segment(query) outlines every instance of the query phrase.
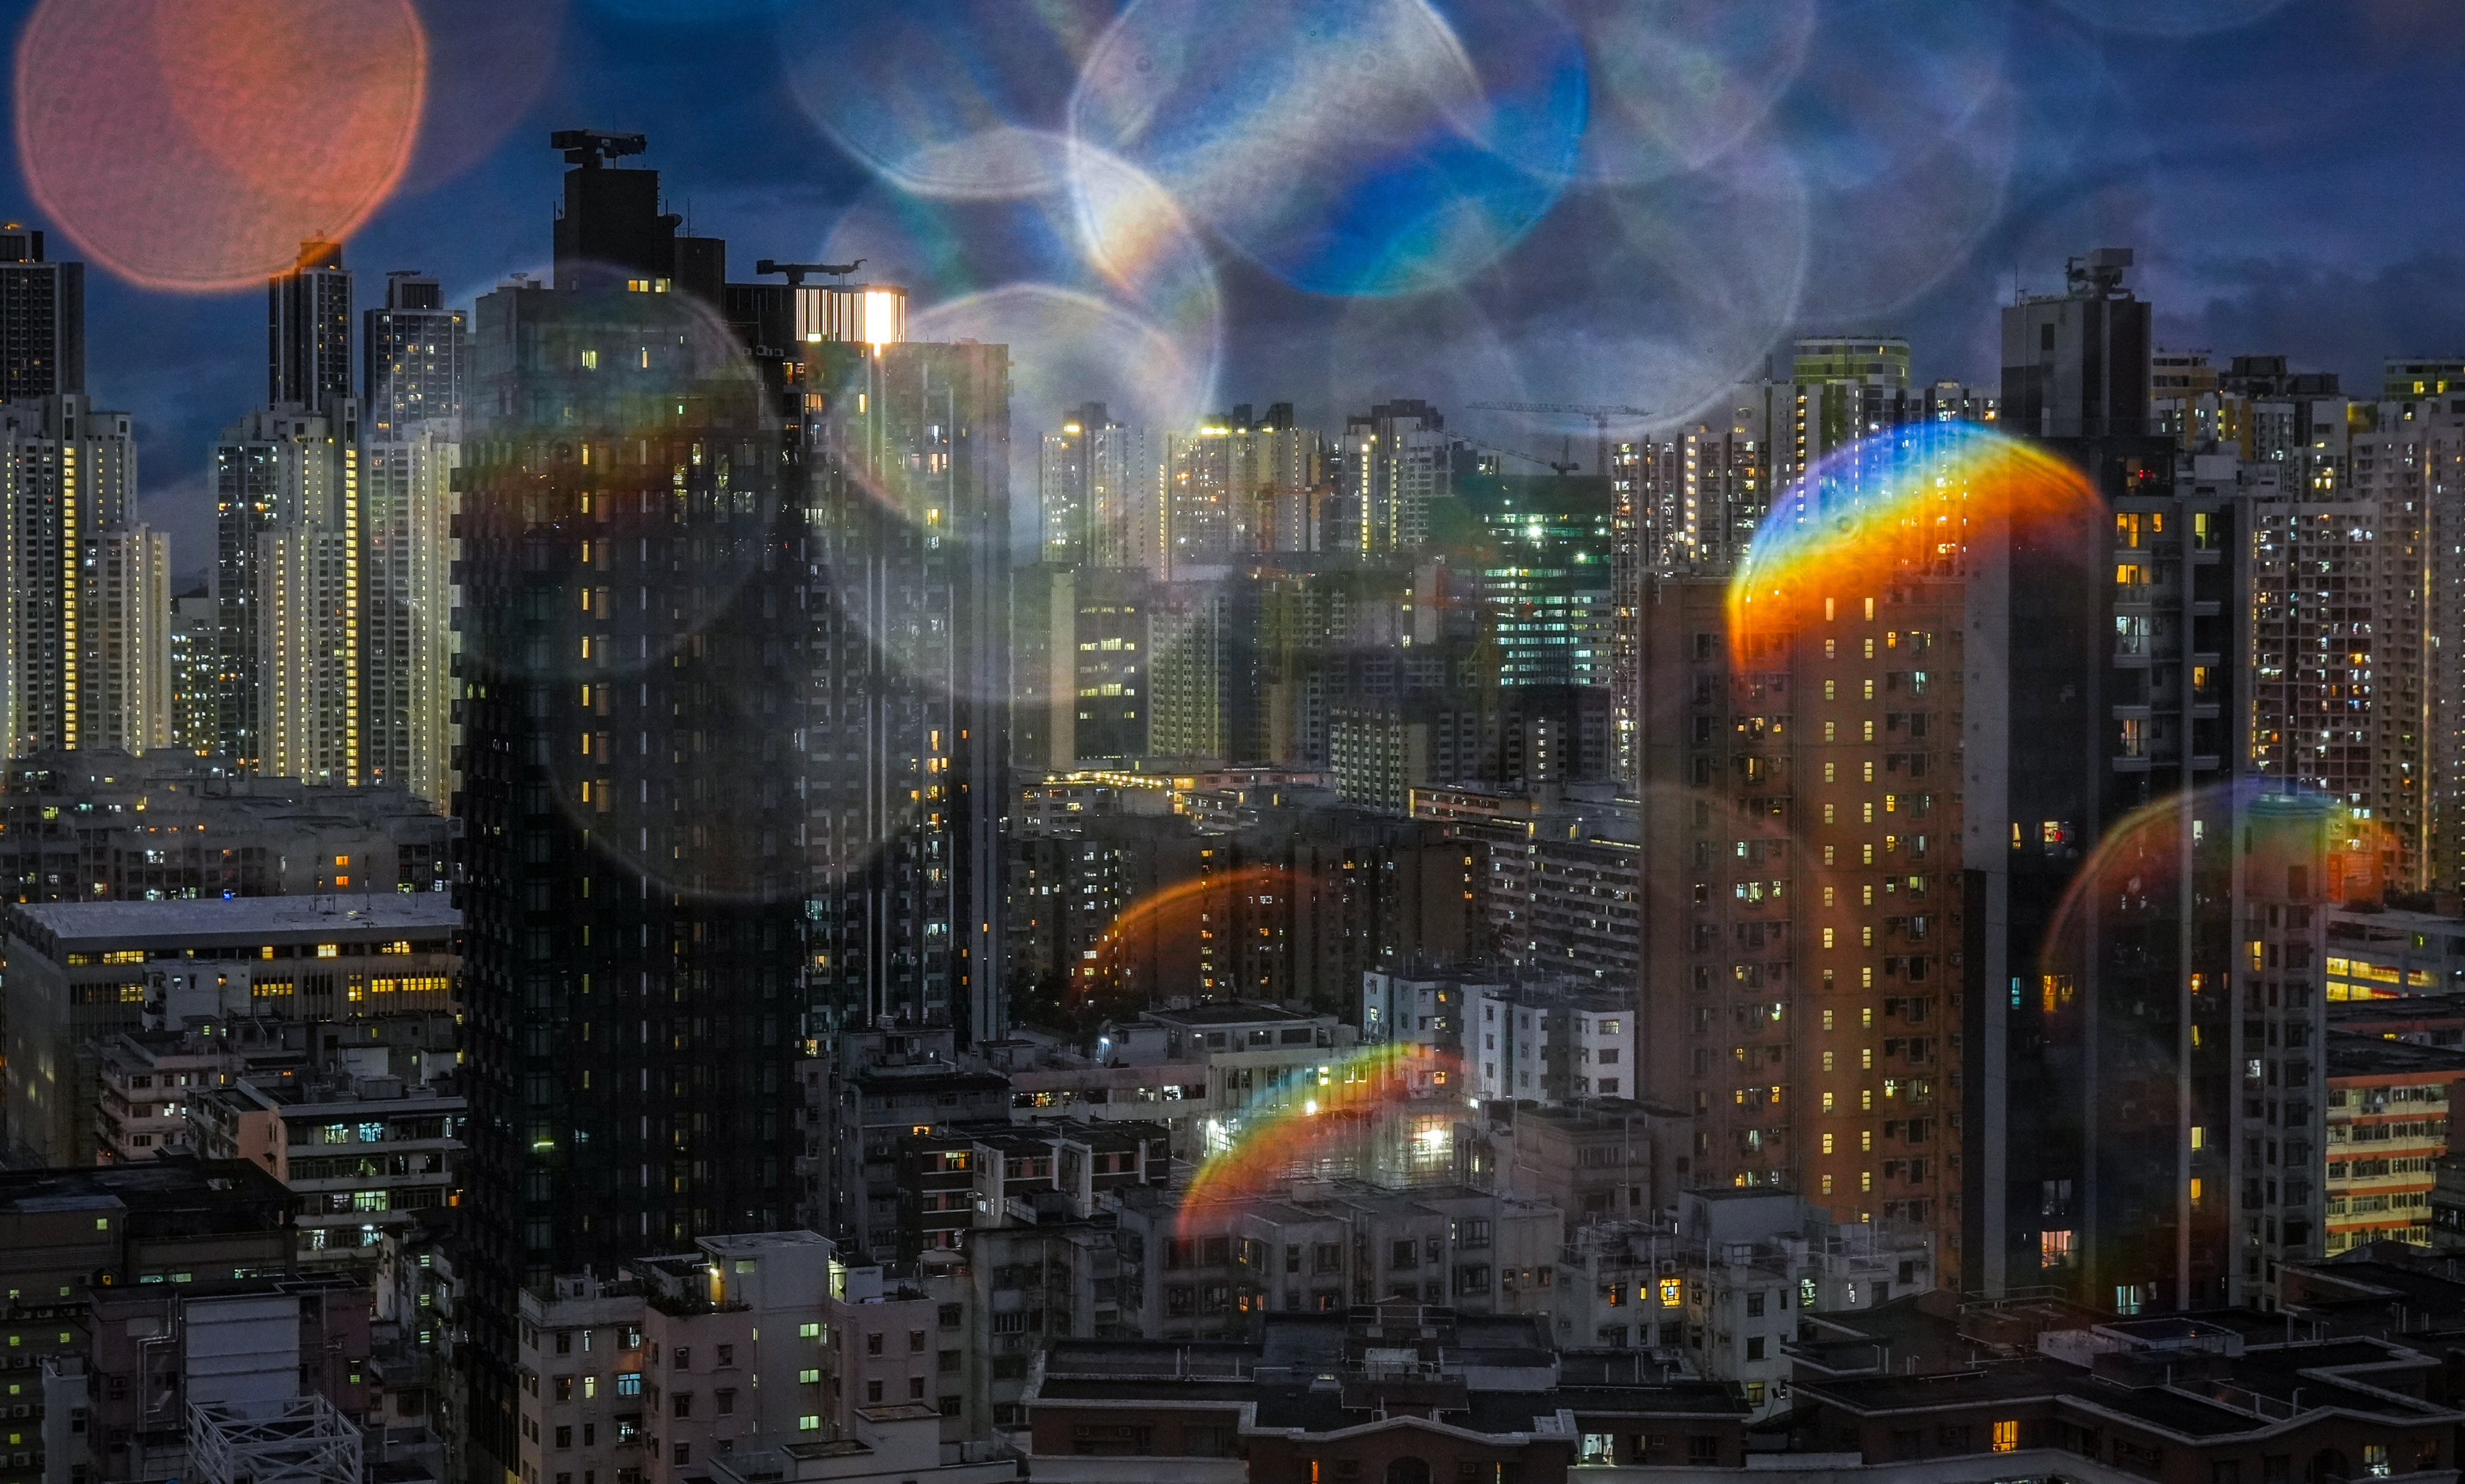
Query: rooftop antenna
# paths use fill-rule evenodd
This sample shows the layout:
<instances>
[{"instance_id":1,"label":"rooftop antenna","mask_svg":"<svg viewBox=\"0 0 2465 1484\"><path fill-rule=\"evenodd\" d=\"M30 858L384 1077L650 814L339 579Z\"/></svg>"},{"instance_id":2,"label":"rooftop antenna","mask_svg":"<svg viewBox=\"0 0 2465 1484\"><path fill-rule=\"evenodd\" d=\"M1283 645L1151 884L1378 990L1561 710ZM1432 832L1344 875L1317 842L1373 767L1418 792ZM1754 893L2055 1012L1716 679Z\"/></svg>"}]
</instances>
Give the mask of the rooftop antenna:
<instances>
[{"instance_id":1,"label":"rooftop antenna","mask_svg":"<svg viewBox=\"0 0 2465 1484\"><path fill-rule=\"evenodd\" d=\"M842 277L857 271L867 259L859 257L846 264L782 262L767 258L758 260L753 271L760 276L775 274L783 275L790 287L800 287L809 274L815 274Z\"/></svg>"},{"instance_id":2,"label":"rooftop antenna","mask_svg":"<svg viewBox=\"0 0 2465 1484\"><path fill-rule=\"evenodd\" d=\"M620 157L644 153L647 149L647 137L640 133L624 133L588 129L552 130L549 147L563 151L566 163L588 169L594 169Z\"/></svg>"}]
</instances>

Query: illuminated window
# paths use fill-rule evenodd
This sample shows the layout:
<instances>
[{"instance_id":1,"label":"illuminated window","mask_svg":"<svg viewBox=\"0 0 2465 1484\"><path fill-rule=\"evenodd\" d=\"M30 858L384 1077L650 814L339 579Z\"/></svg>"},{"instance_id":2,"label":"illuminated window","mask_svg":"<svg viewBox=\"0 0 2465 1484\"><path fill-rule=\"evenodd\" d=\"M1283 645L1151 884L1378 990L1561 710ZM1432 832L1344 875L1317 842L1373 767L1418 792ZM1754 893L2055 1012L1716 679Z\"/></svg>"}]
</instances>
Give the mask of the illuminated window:
<instances>
[{"instance_id":1,"label":"illuminated window","mask_svg":"<svg viewBox=\"0 0 2465 1484\"><path fill-rule=\"evenodd\" d=\"M339 945L334 943L321 943L316 946L316 957L322 959L339 957Z\"/></svg>"},{"instance_id":2,"label":"illuminated window","mask_svg":"<svg viewBox=\"0 0 2465 1484\"><path fill-rule=\"evenodd\" d=\"M2010 1452L2017 1451L2018 1443L2019 1424L2016 1419L1994 1421L1991 1426L1991 1451L1997 1452Z\"/></svg>"}]
</instances>

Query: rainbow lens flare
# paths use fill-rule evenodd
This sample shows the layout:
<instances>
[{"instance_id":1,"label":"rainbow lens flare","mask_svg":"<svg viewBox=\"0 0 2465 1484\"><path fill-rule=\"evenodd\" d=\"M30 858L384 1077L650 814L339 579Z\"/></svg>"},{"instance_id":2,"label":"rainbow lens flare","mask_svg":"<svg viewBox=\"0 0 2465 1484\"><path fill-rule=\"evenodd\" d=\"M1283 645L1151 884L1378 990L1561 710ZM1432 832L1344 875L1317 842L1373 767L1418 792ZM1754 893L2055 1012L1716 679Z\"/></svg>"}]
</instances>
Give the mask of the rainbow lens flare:
<instances>
[{"instance_id":1,"label":"rainbow lens flare","mask_svg":"<svg viewBox=\"0 0 2465 1484\"><path fill-rule=\"evenodd\" d=\"M2049 923L2038 957L2044 1012L2059 1013L2088 986L2092 941L2104 955L2131 957L2131 934L2154 931L2169 942L2182 913L2186 865L2197 897L2222 896L2229 889L2230 872L2239 869L2254 894L2339 903L2377 900L2397 866L2398 838L2384 823L2334 797L2268 781L2247 781L2169 795L2134 808L2105 831L2068 885ZM2034 836L2024 831L2016 849L2062 850L2067 825L2048 821Z\"/></svg>"},{"instance_id":2,"label":"rainbow lens flare","mask_svg":"<svg viewBox=\"0 0 2465 1484\"><path fill-rule=\"evenodd\" d=\"M1151 892L1121 910L1072 971L1066 1007L1073 1015L1089 1020L1131 1012L1161 1001L1165 986L1201 984L1211 971L1241 979L1238 962L1202 962L1202 942L1230 945L1239 939L1246 907L1272 908L1277 897L1288 897L1305 885L1303 878L1281 867L1253 864L1223 873L1190 877Z\"/></svg>"},{"instance_id":3,"label":"rainbow lens flare","mask_svg":"<svg viewBox=\"0 0 2465 1484\"><path fill-rule=\"evenodd\" d=\"M1914 423L1872 434L1827 456L1773 501L1728 589L1727 606L1732 653L1743 660L1764 640L1793 633L1819 620L1825 603L1869 599L1890 585L1921 577L1955 575L1970 531L1989 518L2054 539L2054 546L2086 551L2100 503L2095 489L2077 470L2050 452L1970 422Z\"/></svg>"},{"instance_id":4,"label":"rainbow lens flare","mask_svg":"<svg viewBox=\"0 0 2465 1484\"><path fill-rule=\"evenodd\" d=\"M1447 1095L1462 1085L1459 1063L1450 1052L1418 1043L1388 1042L1350 1051L1321 1068L1300 1070L1308 1080L1261 1093L1228 1145L1209 1151L1184 1193L1179 1226L1185 1236L1226 1207L1261 1199L1285 1181L1321 1174L1357 1161L1381 1114L1432 1095Z\"/></svg>"}]
</instances>

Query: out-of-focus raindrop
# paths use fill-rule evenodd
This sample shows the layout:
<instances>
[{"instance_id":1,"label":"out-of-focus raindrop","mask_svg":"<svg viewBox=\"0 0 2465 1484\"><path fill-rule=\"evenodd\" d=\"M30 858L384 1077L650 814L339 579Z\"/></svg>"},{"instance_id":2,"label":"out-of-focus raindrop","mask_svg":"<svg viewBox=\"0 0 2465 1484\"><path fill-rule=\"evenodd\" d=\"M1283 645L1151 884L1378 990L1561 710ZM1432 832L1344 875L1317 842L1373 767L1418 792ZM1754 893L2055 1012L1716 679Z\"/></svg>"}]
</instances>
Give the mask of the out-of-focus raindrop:
<instances>
[{"instance_id":1,"label":"out-of-focus raindrop","mask_svg":"<svg viewBox=\"0 0 2465 1484\"><path fill-rule=\"evenodd\" d=\"M1607 183L1650 182L1713 163L1742 142L1760 124L1802 67L1814 27L1816 0L1557 0L1554 9L1582 38L1588 68L1590 105L1582 159L1585 178Z\"/></svg>"},{"instance_id":2,"label":"out-of-focus raindrop","mask_svg":"<svg viewBox=\"0 0 2465 1484\"><path fill-rule=\"evenodd\" d=\"M1118 422L1161 432L1195 428L1213 398L1214 366L1211 346L1189 346L1150 320L1124 306L1052 284L1016 283L952 300L910 315L909 339L937 342L970 340L1010 344L1011 361L1011 485L1014 499L1035 489L1038 435L1060 428L1074 409L1088 401L1102 401Z\"/></svg>"},{"instance_id":3,"label":"out-of-focus raindrop","mask_svg":"<svg viewBox=\"0 0 2465 1484\"><path fill-rule=\"evenodd\" d=\"M409 0L44 0L19 38L14 113L21 166L33 194L48 215L99 264L146 287L206 293L253 285L292 264L304 238L343 239L384 203L403 175L418 135L429 68L428 37Z\"/></svg>"},{"instance_id":4,"label":"out-of-focus raindrop","mask_svg":"<svg viewBox=\"0 0 2465 1484\"><path fill-rule=\"evenodd\" d=\"M541 94L558 58L568 0L531 0L511 7L495 0L416 0L430 44L429 99L416 149L404 183L406 191L418 191L455 178L483 159L522 122Z\"/></svg>"},{"instance_id":5,"label":"out-of-focus raindrop","mask_svg":"<svg viewBox=\"0 0 2465 1484\"><path fill-rule=\"evenodd\" d=\"M2232 30L2250 25L2283 7L2287 0L2054 0L2066 11L2101 29L2140 35L2187 37Z\"/></svg>"},{"instance_id":6,"label":"out-of-focus raindrop","mask_svg":"<svg viewBox=\"0 0 2465 1484\"><path fill-rule=\"evenodd\" d=\"M603 12L631 23L659 26L703 26L735 23L770 16L786 9L794 0L592 0L592 4Z\"/></svg>"},{"instance_id":7,"label":"out-of-focus raindrop","mask_svg":"<svg viewBox=\"0 0 2465 1484\"><path fill-rule=\"evenodd\" d=\"M1421 0L1282 0L1243 11L1238 36L1227 35L1224 11L1192 0L1137 0L1095 46L1070 105L1072 138L1126 160L1235 248L1297 288L1332 295L1416 293L1460 281L1508 252L1554 204L1581 151L1583 89L1550 67L1512 69L1524 91L1493 91L1447 20Z\"/></svg>"},{"instance_id":8,"label":"out-of-focus raindrop","mask_svg":"<svg viewBox=\"0 0 2465 1484\"><path fill-rule=\"evenodd\" d=\"M2102 503L2085 475L2041 447L1969 422L1922 422L1877 432L1833 452L1774 499L1728 589L1727 611L1731 647L1742 661L1765 640L1784 639L1815 624L1823 605L1843 594L1873 591L1911 577L1953 575L1973 528L1986 521L2019 532L2032 551L2089 553Z\"/></svg>"},{"instance_id":9,"label":"out-of-focus raindrop","mask_svg":"<svg viewBox=\"0 0 2465 1484\"><path fill-rule=\"evenodd\" d=\"M1765 354L1793 321L1809 255L1806 199L1787 160L1768 151L1740 150L1715 166L1641 188L1572 194L1513 263L1475 283L1519 368L1520 396L1542 402L1640 406L1669 423L1694 417L1761 369Z\"/></svg>"},{"instance_id":10,"label":"out-of-focus raindrop","mask_svg":"<svg viewBox=\"0 0 2465 1484\"><path fill-rule=\"evenodd\" d=\"M997 198L1052 191L1063 184L1067 165L1052 134L1062 125L1070 87L1091 45L1113 16L1110 0L927 0L893 5L826 6L813 0L785 0L778 14L782 59L791 85L807 112L831 140L884 181L921 195L963 199Z\"/></svg>"},{"instance_id":11,"label":"out-of-focus raindrop","mask_svg":"<svg viewBox=\"0 0 2465 1484\"><path fill-rule=\"evenodd\" d=\"M1921 0L1837 0L1822 9L1805 65L1767 122L1766 136L1799 166L1808 192L1814 240L1823 245L1810 263L1804 310L1836 321L1898 309L1959 265L1999 216L2016 148L2015 112L2008 79L2010 15L2003 0L1946 7Z\"/></svg>"},{"instance_id":12,"label":"out-of-focus raindrop","mask_svg":"<svg viewBox=\"0 0 2465 1484\"><path fill-rule=\"evenodd\" d=\"M2018 136L2017 100L2000 91L1958 128L1932 139L1913 139L1879 175L1847 181L1814 197L1812 237L1823 246L1810 261L1804 313L1840 321L1891 313L1908 304L1965 264L2003 215Z\"/></svg>"}]
</instances>

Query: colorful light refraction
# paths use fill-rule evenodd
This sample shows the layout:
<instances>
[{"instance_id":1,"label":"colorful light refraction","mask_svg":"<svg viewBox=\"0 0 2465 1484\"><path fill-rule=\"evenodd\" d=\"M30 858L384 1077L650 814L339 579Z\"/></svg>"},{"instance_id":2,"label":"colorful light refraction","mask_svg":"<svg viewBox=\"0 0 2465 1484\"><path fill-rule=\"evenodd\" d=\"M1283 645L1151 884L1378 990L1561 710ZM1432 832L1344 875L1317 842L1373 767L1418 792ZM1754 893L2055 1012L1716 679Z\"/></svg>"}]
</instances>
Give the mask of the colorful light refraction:
<instances>
[{"instance_id":1,"label":"colorful light refraction","mask_svg":"<svg viewBox=\"0 0 2465 1484\"><path fill-rule=\"evenodd\" d=\"M2232 869L2246 872L2252 888L2266 895L2292 888L2287 873L2298 873L2299 896L2329 902L2375 900L2383 894L2396 841L2384 824L2340 799L2270 781L2246 781L2170 795L2137 808L2105 829L2073 877L2048 926L2039 954L2041 1009L2054 1015L2073 1004L2091 968L2092 928L2101 954L2132 956L2131 935L2153 933L2169 941L2184 912L2184 866L2190 863L2198 895L2223 894ZM2021 834L2014 849L2054 853L2072 849L2072 825L2048 821Z\"/></svg>"},{"instance_id":2,"label":"colorful light refraction","mask_svg":"<svg viewBox=\"0 0 2465 1484\"><path fill-rule=\"evenodd\" d=\"M1203 1209L1262 1198L1281 1182L1303 1173L1365 1137L1369 1119L1382 1109L1405 1103L1434 1087L1449 1087L1458 1082L1454 1057L1424 1044L1391 1042L1360 1048L1315 1071L1316 1087L1285 1088L1282 1104L1259 1109L1228 1145L1204 1159L1184 1194L1179 1224L1186 1234L1201 1222Z\"/></svg>"},{"instance_id":3,"label":"colorful light refraction","mask_svg":"<svg viewBox=\"0 0 2465 1484\"><path fill-rule=\"evenodd\" d=\"M1896 583L1921 576L1953 576L1971 529L1989 516L2084 554L2100 503L2092 485L2075 467L2044 450L1970 422L1928 422L1878 432L1827 456L1773 501L1727 591L1727 611L1733 653L1743 659L1767 639L1793 633L1822 620L1826 602L1861 602ZM2076 547L2061 538L2076 533Z\"/></svg>"},{"instance_id":4,"label":"colorful light refraction","mask_svg":"<svg viewBox=\"0 0 2465 1484\"><path fill-rule=\"evenodd\" d=\"M1073 971L1068 990L1070 1010L1091 1017L1128 1012L1144 1006L1160 983L1188 983L1203 971L1196 949L1213 922L1214 941L1230 948L1235 900L1292 894L1301 879L1281 867L1253 864L1228 873L1188 878L1152 892L1121 911ZM1218 963L1217 969L1237 975L1237 965Z\"/></svg>"}]
</instances>

